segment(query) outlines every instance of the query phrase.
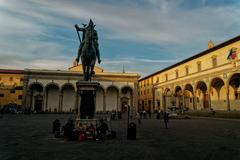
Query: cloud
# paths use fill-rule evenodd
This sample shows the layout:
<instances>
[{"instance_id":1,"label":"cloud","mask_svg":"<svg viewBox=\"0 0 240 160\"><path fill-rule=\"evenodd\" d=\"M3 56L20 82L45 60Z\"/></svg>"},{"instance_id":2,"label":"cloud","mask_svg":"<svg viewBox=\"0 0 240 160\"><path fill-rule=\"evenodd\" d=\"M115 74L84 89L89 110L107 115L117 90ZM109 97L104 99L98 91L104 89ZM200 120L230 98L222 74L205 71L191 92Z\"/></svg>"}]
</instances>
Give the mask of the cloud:
<instances>
[{"instance_id":1,"label":"cloud","mask_svg":"<svg viewBox=\"0 0 240 160\"><path fill-rule=\"evenodd\" d=\"M203 37L203 35L216 35L221 29L229 27L234 17L240 13L237 6L221 6L216 8L210 7L198 8L194 10L183 10L178 6L185 1L173 1L159 0L161 1L151 0L145 2L155 6L155 9L140 6L130 6L118 7L117 5L107 4L102 2L94 1L93 2L85 1L71 3L64 1L43 1L38 2L48 7L51 12L64 17L71 18L80 19L86 22L89 18L93 18L97 24L104 28L108 31L108 38L113 39L121 39L159 44L160 45L166 43L185 43L193 40L197 37ZM221 28L223 19L225 22Z\"/></svg>"},{"instance_id":2,"label":"cloud","mask_svg":"<svg viewBox=\"0 0 240 160\"><path fill-rule=\"evenodd\" d=\"M115 45L115 48L131 54L124 54L126 57L118 59L112 55L113 51L107 50L104 54L102 66L107 70L117 70L121 71L123 64L132 71L140 71L144 74L159 70L182 59L199 52L207 46L207 42L210 38L215 42L220 42L235 36L239 31L240 23L236 18L240 16L239 3L223 3L214 5L207 0L203 0L198 2L187 0L143 0L139 1L135 0L131 1L126 0L113 2L114 1L104 1L92 0L71 1L57 0L59 1L45 0L38 1L32 0L4 0L0 2L0 67L12 66L28 68L32 67L37 68L41 68L45 67L49 69L59 67L59 69L68 68L76 54L77 45L75 32L73 26L76 23L86 23L91 17L97 25L97 29L100 36L101 41L111 41L107 44L120 43ZM155 54L151 53L146 48L147 45L159 48L159 54ZM137 46L130 51L129 46L133 44ZM123 41L127 45L120 45ZM126 47L127 49L123 49L119 47ZM140 55L139 50L144 54Z\"/></svg>"}]
</instances>

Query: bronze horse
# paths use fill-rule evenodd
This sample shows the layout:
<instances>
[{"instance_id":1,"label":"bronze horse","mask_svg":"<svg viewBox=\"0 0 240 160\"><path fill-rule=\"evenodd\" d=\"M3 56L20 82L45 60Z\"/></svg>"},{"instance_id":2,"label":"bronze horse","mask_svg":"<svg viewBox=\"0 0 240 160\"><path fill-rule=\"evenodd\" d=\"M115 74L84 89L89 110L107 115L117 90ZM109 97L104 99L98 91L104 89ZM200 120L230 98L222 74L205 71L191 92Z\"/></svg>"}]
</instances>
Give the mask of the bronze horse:
<instances>
[{"instance_id":1,"label":"bronze horse","mask_svg":"<svg viewBox=\"0 0 240 160\"><path fill-rule=\"evenodd\" d=\"M94 30L95 25L93 24L92 20L90 20L88 25L83 28L78 28L78 30L83 31L83 35L84 37L80 45L78 53L78 57L76 59L77 63L79 61L80 55L81 57L82 66L83 72L83 80L86 81L91 81L94 73L94 68L97 56L99 64L101 61L99 57L99 53L97 39L97 33L95 29Z\"/></svg>"}]
</instances>

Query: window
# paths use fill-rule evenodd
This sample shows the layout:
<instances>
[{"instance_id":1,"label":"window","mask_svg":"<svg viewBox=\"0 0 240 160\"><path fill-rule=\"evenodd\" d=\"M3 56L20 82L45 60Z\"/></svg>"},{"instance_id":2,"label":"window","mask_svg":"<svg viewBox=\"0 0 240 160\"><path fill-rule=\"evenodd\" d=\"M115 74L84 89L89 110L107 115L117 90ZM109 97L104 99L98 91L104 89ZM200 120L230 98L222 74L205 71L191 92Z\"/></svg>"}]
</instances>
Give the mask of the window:
<instances>
[{"instance_id":1,"label":"window","mask_svg":"<svg viewBox=\"0 0 240 160\"><path fill-rule=\"evenodd\" d=\"M11 93L15 93L15 89L11 89L10 92Z\"/></svg>"},{"instance_id":2,"label":"window","mask_svg":"<svg viewBox=\"0 0 240 160\"><path fill-rule=\"evenodd\" d=\"M217 56L212 56L212 66L215 67L217 66Z\"/></svg>"},{"instance_id":3,"label":"window","mask_svg":"<svg viewBox=\"0 0 240 160\"><path fill-rule=\"evenodd\" d=\"M159 77L157 77L156 82L157 84L159 81Z\"/></svg>"},{"instance_id":4,"label":"window","mask_svg":"<svg viewBox=\"0 0 240 160\"><path fill-rule=\"evenodd\" d=\"M201 66L201 62L199 62L201 61L197 62L198 73L199 72L202 70Z\"/></svg>"},{"instance_id":5,"label":"window","mask_svg":"<svg viewBox=\"0 0 240 160\"><path fill-rule=\"evenodd\" d=\"M9 77L9 81L13 81L13 77Z\"/></svg>"},{"instance_id":6,"label":"window","mask_svg":"<svg viewBox=\"0 0 240 160\"><path fill-rule=\"evenodd\" d=\"M4 97L4 94L0 94L0 97Z\"/></svg>"},{"instance_id":7,"label":"window","mask_svg":"<svg viewBox=\"0 0 240 160\"><path fill-rule=\"evenodd\" d=\"M0 80L1 82L2 78L0 75Z\"/></svg>"},{"instance_id":8,"label":"window","mask_svg":"<svg viewBox=\"0 0 240 160\"><path fill-rule=\"evenodd\" d=\"M18 95L18 99L21 100L22 99L22 95Z\"/></svg>"},{"instance_id":9,"label":"window","mask_svg":"<svg viewBox=\"0 0 240 160\"><path fill-rule=\"evenodd\" d=\"M177 78L179 77L178 72L178 70L175 71L176 75L176 79Z\"/></svg>"},{"instance_id":10,"label":"window","mask_svg":"<svg viewBox=\"0 0 240 160\"><path fill-rule=\"evenodd\" d=\"M168 80L168 74L165 74L165 78L167 82Z\"/></svg>"},{"instance_id":11,"label":"window","mask_svg":"<svg viewBox=\"0 0 240 160\"><path fill-rule=\"evenodd\" d=\"M186 75L190 74L189 73L189 66L185 66Z\"/></svg>"}]
</instances>

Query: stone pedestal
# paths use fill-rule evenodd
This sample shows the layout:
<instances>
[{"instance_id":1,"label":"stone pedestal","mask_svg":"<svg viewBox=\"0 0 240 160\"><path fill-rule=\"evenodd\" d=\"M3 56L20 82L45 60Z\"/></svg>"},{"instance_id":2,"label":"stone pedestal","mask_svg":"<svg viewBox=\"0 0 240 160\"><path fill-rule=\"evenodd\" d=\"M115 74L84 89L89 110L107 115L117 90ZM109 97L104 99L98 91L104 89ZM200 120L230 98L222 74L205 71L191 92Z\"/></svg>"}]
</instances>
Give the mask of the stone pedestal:
<instances>
[{"instance_id":1,"label":"stone pedestal","mask_svg":"<svg viewBox=\"0 0 240 160\"><path fill-rule=\"evenodd\" d=\"M83 119L93 119L95 114L96 98L96 92L97 88L100 84L100 83L92 81L93 82L85 81L78 81L76 84L77 88L77 92L80 97L81 95L80 107L79 105L78 112L78 118Z\"/></svg>"}]
</instances>

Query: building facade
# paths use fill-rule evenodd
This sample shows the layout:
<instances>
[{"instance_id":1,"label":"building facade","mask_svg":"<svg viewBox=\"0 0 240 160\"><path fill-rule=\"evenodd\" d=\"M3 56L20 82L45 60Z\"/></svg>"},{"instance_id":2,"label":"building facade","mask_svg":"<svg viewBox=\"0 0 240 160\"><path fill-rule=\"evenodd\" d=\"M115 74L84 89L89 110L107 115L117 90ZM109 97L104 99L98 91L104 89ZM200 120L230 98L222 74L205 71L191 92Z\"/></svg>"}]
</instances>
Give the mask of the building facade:
<instances>
[{"instance_id":1,"label":"building facade","mask_svg":"<svg viewBox=\"0 0 240 160\"><path fill-rule=\"evenodd\" d=\"M22 106L23 85L23 70L14 70L4 69L0 69L0 108L4 106L5 105L11 104L15 104L20 107Z\"/></svg>"},{"instance_id":2,"label":"building facade","mask_svg":"<svg viewBox=\"0 0 240 160\"><path fill-rule=\"evenodd\" d=\"M191 110L198 110L209 109L230 111L231 110L240 110L240 39L240 35L234 38L215 46L210 40L208 45L208 49L200 53L159 71L149 75L139 80L139 110L143 109L152 111L155 110L164 110L172 106L176 106L180 108L187 108Z\"/></svg>"},{"instance_id":3,"label":"building facade","mask_svg":"<svg viewBox=\"0 0 240 160\"><path fill-rule=\"evenodd\" d=\"M80 103L80 97L77 93L76 82L82 79L82 72L81 65L77 65L79 66L71 67L68 71L52 70L40 70L28 69L24 70L24 89L23 102L25 107L37 112L47 111L48 112L71 112L75 110L79 107ZM100 67L95 67L95 74L92 80L101 83L97 90L96 97L96 111L125 111L126 109L126 104L132 106L134 110L137 108L137 99L138 81L139 75L135 73L127 73L105 72Z\"/></svg>"}]
</instances>

